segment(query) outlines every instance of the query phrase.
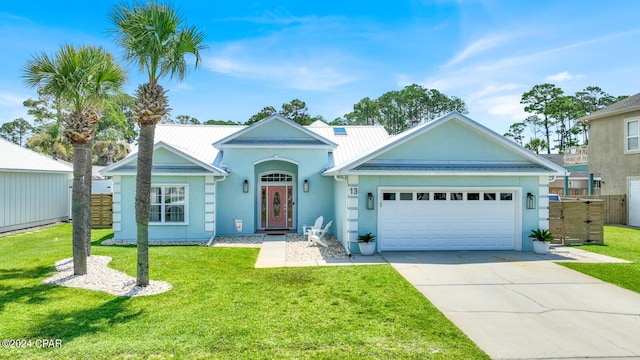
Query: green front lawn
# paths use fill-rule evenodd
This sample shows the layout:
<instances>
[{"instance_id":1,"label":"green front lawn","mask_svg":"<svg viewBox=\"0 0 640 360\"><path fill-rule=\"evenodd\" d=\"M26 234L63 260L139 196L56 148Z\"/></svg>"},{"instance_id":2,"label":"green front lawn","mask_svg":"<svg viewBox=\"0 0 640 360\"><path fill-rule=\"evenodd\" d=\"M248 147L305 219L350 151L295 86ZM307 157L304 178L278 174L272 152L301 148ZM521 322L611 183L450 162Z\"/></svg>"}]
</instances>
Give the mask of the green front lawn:
<instances>
[{"instance_id":1,"label":"green front lawn","mask_svg":"<svg viewBox=\"0 0 640 360\"><path fill-rule=\"evenodd\" d=\"M562 265L624 288L640 293L640 230L620 227L609 226L605 226L604 230L605 234L605 245L581 245L580 248L596 253L598 253L632 261L631 263L608 263L604 264L582 263L560 263Z\"/></svg>"},{"instance_id":2,"label":"green front lawn","mask_svg":"<svg viewBox=\"0 0 640 360\"><path fill-rule=\"evenodd\" d=\"M0 339L62 339L61 348L0 349L0 358L166 358L187 359L210 358L447 358L473 359L486 358L485 354L406 281L388 265L337 267L255 269L254 265L259 249L191 247L151 247L151 280L162 280L173 284L173 289L166 293L148 297L117 297L105 293L42 284L44 279L54 273L53 262L71 256L71 224L64 224L34 233L0 237ZM136 248L131 246L102 246L95 240L93 254L112 256L111 267L135 276ZM111 230L93 230L94 239L111 237Z\"/></svg>"}]
</instances>

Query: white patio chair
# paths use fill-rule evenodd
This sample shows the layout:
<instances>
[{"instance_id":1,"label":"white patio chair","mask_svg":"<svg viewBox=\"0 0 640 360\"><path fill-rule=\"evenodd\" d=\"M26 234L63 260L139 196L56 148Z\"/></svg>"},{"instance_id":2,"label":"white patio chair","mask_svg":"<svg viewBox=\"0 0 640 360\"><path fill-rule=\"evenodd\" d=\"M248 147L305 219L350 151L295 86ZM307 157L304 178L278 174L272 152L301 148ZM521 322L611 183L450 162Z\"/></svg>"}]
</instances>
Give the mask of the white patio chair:
<instances>
[{"instance_id":1,"label":"white patio chair","mask_svg":"<svg viewBox=\"0 0 640 360\"><path fill-rule=\"evenodd\" d=\"M323 219L324 221L323 216L319 216L315 221L314 225L312 226L303 225L303 233L307 239L308 242L310 242L310 235L320 233L322 229Z\"/></svg>"},{"instance_id":2,"label":"white patio chair","mask_svg":"<svg viewBox=\"0 0 640 360\"><path fill-rule=\"evenodd\" d=\"M328 245L324 240L325 237L333 221L328 222L326 225L319 234L311 234L309 237L310 241L317 243L323 246L324 247L328 247Z\"/></svg>"}]
</instances>

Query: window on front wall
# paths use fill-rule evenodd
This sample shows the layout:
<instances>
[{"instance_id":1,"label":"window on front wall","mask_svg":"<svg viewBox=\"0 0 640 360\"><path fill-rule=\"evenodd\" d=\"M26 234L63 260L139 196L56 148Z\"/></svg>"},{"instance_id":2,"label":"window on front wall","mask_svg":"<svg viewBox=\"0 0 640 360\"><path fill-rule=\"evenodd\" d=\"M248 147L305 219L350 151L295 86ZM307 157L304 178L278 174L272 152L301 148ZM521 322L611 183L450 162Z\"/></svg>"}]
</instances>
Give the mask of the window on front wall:
<instances>
[{"instance_id":1,"label":"window on front wall","mask_svg":"<svg viewBox=\"0 0 640 360\"><path fill-rule=\"evenodd\" d=\"M182 224L186 223L186 194L187 188L183 185L172 185L168 186L151 186L151 202L150 223L171 224Z\"/></svg>"},{"instance_id":2,"label":"window on front wall","mask_svg":"<svg viewBox=\"0 0 640 360\"><path fill-rule=\"evenodd\" d=\"M405 193L401 192L400 195L400 200L413 200L413 193Z\"/></svg>"},{"instance_id":3,"label":"window on front wall","mask_svg":"<svg viewBox=\"0 0 640 360\"><path fill-rule=\"evenodd\" d=\"M639 120L630 120L626 122L626 151L636 151L640 150L639 145Z\"/></svg>"},{"instance_id":4,"label":"window on front wall","mask_svg":"<svg viewBox=\"0 0 640 360\"><path fill-rule=\"evenodd\" d=\"M434 195L434 200L443 201L443 200L447 200L447 193L443 192L435 192Z\"/></svg>"}]
</instances>

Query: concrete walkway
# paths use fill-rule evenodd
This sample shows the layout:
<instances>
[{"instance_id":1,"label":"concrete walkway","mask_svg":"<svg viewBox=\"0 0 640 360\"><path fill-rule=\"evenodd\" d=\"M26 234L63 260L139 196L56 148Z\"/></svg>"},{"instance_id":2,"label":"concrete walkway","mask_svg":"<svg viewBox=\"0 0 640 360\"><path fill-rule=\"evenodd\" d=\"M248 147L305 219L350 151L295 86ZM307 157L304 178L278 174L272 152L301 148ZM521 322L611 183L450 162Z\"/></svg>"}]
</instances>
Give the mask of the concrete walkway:
<instances>
[{"instance_id":1,"label":"concrete walkway","mask_svg":"<svg viewBox=\"0 0 640 360\"><path fill-rule=\"evenodd\" d=\"M362 256L358 254L354 254L350 257L346 259L332 259L316 261L294 262L287 262L286 255L287 250L286 239L284 235L270 235L265 237L257 260L255 266L257 268L292 267L315 266L336 266L386 264L387 262L378 254L370 256Z\"/></svg>"},{"instance_id":2,"label":"concrete walkway","mask_svg":"<svg viewBox=\"0 0 640 360\"><path fill-rule=\"evenodd\" d=\"M562 247L554 249L554 254L541 256L526 252L504 251L416 252L384 252L383 257L409 281L489 356L495 359L527 359L640 358L640 295L556 264L552 261L578 261L599 262L620 260Z\"/></svg>"}]
</instances>

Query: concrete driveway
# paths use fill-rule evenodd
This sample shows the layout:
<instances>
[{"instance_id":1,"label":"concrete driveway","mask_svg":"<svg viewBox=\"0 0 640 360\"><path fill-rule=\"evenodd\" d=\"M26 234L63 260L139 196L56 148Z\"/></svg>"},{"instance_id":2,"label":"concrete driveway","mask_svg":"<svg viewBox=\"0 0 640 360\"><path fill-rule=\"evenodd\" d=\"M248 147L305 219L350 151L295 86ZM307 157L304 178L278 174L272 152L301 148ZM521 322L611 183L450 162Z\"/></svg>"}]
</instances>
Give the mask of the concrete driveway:
<instances>
[{"instance_id":1,"label":"concrete driveway","mask_svg":"<svg viewBox=\"0 0 640 360\"><path fill-rule=\"evenodd\" d=\"M640 295L555 264L552 260L576 260L556 255L539 256L525 252L503 251L484 251L462 252L382 252L385 259L492 358L502 359L599 358L640 358Z\"/></svg>"}]
</instances>

